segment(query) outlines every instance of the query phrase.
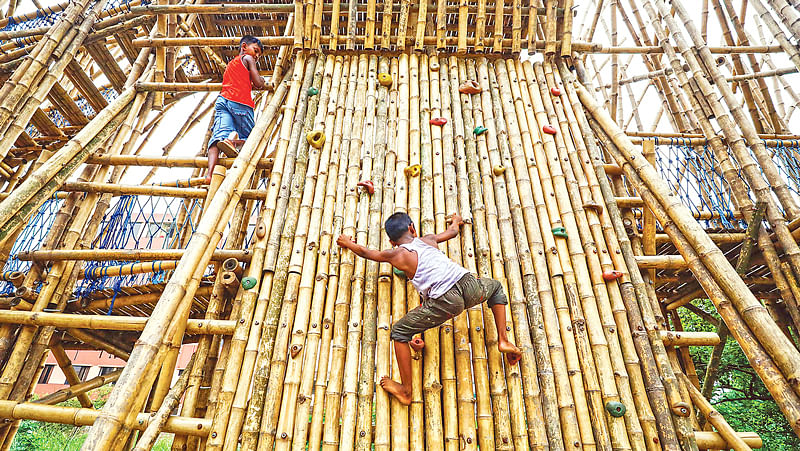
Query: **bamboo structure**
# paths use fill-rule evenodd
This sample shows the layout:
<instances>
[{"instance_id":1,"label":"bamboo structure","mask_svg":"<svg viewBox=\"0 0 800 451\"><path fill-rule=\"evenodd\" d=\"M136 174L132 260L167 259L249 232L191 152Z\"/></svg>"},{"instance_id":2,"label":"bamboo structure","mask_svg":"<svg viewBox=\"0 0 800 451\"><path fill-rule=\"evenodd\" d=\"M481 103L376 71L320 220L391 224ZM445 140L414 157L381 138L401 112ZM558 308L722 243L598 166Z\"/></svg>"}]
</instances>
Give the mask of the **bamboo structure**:
<instances>
[{"instance_id":1,"label":"bamboo structure","mask_svg":"<svg viewBox=\"0 0 800 451\"><path fill-rule=\"evenodd\" d=\"M21 419L88 427L84 450L150 449L161 432L174 433L174 450L477 450L747 450L764 445L756 433L735 430L710 403L724 346L740 346L793 430L800 436L800 175L800 129L793 81L800 77L800 14L787 0L748 0L737 11L729 1L709 0L695 11L684 1L646 0L574 1L310 0L265 3L181 1L79 0L20 15L11 0L0 21L0 304L0 450L10 449ZM510 366L496 346L501 335L488 304L473 306L421 334L426 346L413 355L408 407L380 386L380 379L401 377L391 338L392 325L422 302L413 284L384 261L365 260L335 244L340 234L374 250L393 246L381 225L396 211L408 212L420 236L441 233L453 212L465 219L458 235L438 248L473 275L498 280L508 300L506 334L522 353L522 361ZM243 34L260 37L264 48L256 67L269 83L256 94L255 126L235 158L221 158L208 175L210 130L198 141L195 125L216 122L211 96L223 89L222 75ZM81 382L67 350L102 350L127 362L120 370ZM68 380L64 388L28 402L50 352ZM115 383L102 410L93 410L89 391ZM174 378L180 351L196 344L186 372ZM696 365L691 347L714 347L708 365ZM684 313L710 325L705 331L685 330ZM710 298L719 317L692 302ZM75 397L83 408L55 406ZM792 62L779 68L773 52Z\"/></svg>"}]
</instances>

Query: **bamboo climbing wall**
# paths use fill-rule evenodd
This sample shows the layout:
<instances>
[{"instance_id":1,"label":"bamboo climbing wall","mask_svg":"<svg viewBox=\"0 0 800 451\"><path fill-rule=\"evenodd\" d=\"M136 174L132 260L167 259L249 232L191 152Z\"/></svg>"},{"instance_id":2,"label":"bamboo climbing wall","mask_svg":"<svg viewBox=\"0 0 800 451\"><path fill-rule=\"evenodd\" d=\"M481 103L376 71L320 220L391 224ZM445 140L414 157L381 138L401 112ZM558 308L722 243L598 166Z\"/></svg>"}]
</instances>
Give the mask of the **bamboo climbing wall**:
<instances>
[{"instance_id":1,"label":"bamboo climbing wall","mask_svg":"<svg viewBox=\"0 0 800 451\"><path fill-rule=\"evenodd\" d=\"M73 2L49 8L54 23L40 26L38 16L13 15L17 2L9 3L0 36L0 100L0 259L9 267L0 278L0 418L0 449L9 449L22 419L90 426L83 450L150 450L161 432L174 434L173 450L337 449L746 450L763 446L757 433L734 430L711 404L720 354L730 336L741 348L796 434L800 435L799 285L797 141L790 128L792 87L769 88L762 78L793 73L800 62L787 36L797 37L800 16L783 0L749 0L775 44L751 45L741 19L727 2L706 2L700 24L680 1L600 2L584 9L580 21L568 1L421 2L298 1L274 3ZM391 247L381 224L396 211L408 212L422 235L443 232L448 214L457 213L466 220L459 235L439 248L473 274L499 280L509 300L507 334L522 351L521 363L509 367L497 347L498 333L488 305L475 306L422 335L426 347L413 356L411 406L403 406L378 385L381 376L400 377L389 333L393 323L421 302L415 288L388 264L369 261L335 245L341 233L370 248ZM206 184L208 132L195 157L180 153L183 137L198 125L211 127L221 71L243 32L261 36L266 48L258 67L269 83L257 96L255 128L235 158L222 158ZM126 361L125 368L82 382L66 352L73 349L97 349ZM622 111L647 97L630 86L645 80L657 88L659 112L640 112L672 125L674 132L647 132L638 109ZM30 398L49 352L55 357L70 386L38 399ZM189 102L191 111L162 149L148 145L168 111ZM689 309L717 328L715 332L684 332L679 309ZM714 346L702 384L688 347ZM709 6L717 15L726 47L707 47ZM103 409L93 409L87 392L115 382ZM174 380L180 347L197 344L186 370ZM158 180L165 167L191 170L189 179ZM122 183L129 168L148 169L140 184ZM721 321L691 303L699 297L712 300ZM767 57L781 51L796 67L778 69ZM627 77L632 58L639 58L648 74ZM163 232L169 245L157 248L152 227ZM607 86L600 77L607 63L613 78ZM82 408L54 406L75 397ZM594 38L609 33L610 46Z\"/></svg>"}]
</instances>

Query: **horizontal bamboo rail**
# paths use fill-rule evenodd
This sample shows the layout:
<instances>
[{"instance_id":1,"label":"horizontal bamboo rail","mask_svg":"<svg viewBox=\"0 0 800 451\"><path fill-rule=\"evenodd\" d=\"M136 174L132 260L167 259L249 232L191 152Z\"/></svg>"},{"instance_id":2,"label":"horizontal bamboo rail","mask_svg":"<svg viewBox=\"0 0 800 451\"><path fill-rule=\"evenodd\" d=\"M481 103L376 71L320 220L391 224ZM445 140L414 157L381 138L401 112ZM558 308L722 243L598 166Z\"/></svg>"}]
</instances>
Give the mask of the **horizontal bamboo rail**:
<instances>
[{"instance_id":1,"label":"horizontal bamboo rail","mask_svg":"<svg viewBox=\"0 0 800 451\"><path fill-rule=\"evenodd\" d=\"M0 418L15 419L23 419L79 426L91 426L101 416L101 411L84 408L74 408L58 406L53 406L34 403L19 403L12 401L0 400ZM203 437L208 435L212 421L207 419L172 416L167 420L163 432L182 434ZM133 422L132 427L137 430L145 430L151 420L151 415L144 413L139 413Z\"/></svg>"},{"instance_id":2,"label":"horizontal bamboo rail","mask_svg":"<svg viewBox=\"0 0 800 451\"><path fill-rule=\"evenodd\" d=\"M19 324L37 326L52 326L61 328L94 329L124 331L142 331L148 319L143 317L96 315L82 315L42 312L8 311L0 311L0 323ZM231 335L235 326L235 321L221 320L211 320L189 319L186 328L186 333L194 334Z\"/></svg>"},{"instance_id":3,"label":"horizontal bamboo rail","mask_svg":"<svg viewBox=\"0 0 800 451\"><path fill-rule=\"evenodd\" d=\"M116 381L119 377L122 371L120 368L104 375L100 375L93 378L57 391L32 401L37 404L47 404L51 405L59 403L80 395L89 391L103 386Z\"/></svg>"},{"instance_id":4,"label":"horizontal bamboo rail","mask_svg":"<svg viewBox=\"0 0 800 451\"><path fill-rule=\"evenodd\" d=\"M157 290L156 292L136 295L122 295L106 298L91 300L86 299L68 303L64 311L73 312L83 310L100 309L105 310L109 308L113 305L115 308L155 303L159 298L161 293ZM194 297L207 297L211 295L212 290L212 286L208 285L199 287Z\"/></svg>"},{"instance_id":5,"label":"horizontal bamboo rail","mask_svg":"<svg viewBox=\"0 0 800 451\"><path fill-rule=\"evenodd\" d=\"M131 155L120 155L116 156L102 155L92 155L87 159L87 163L92 164L123 166L162 167L175 167L204 168L208 166L208 157L202 157L149 156ZM263 158L258 161L256 165L257 169L263 169L270 170L274 163L274 158ZM233 158L221 158L217 161L217 165L230 168L234 160Z\"/></svg>"},{"instance_id":6,"label":"horizontal bamboo rail","mask_svg":"<svg viewBox=\"0 0 800 451\"><path fill-rule=\"evenodd\" d=\"M660 333L665 346L683 347L690 346L714 346L720 342L719 336L714 332L701 332L669 331L662 330Z\"/></svg>"},{"instance_id":7,"label":"horizontal bamboo rail","mask_svg":"<svg viewBox=\"0 0 800 451\"><path fill-rule=\"evenodd\" d=\"M130 195L137 195L167 197L186 198L195 198L199 199L207 197L208 191L206 188L183 188L152 185L128 185L107 183L87 182L66 182L61 186L60 190L64 192L108 193L115 196ZM241 191L241 199L246 200L254 200L263 198L266 194L266 190L251 189L246 189Z\"/></svg>"},{"instance_id":8,"label":"horizontal bamboo rail","mask_svg":"<svg viewBox=\"0 0 800 451\"><path fill-rule=\"evenodd\" d=\"M87 249L85 250L51 250L25 251L17 254L18 259L24 261L51 261L72 260L95 261L142 261L165 260L179 260L184 254L184 249L164 249L160 250L142 249ZM247 250L215 250L212 254L211 261L222 261L232 258L244 262L250 262L251 252Z\"/></svg>"},{"instance_id":9,"label":"horizontal bamboo rail","mask_svg":"<svg viewBox=\"0 0 800 451\"><path fill-rule=\"evenodd\" d=\"M687 263L681 255L656 255L654 256L636 256L636 261L640 269L663 269L682 270L688 267Z\"/></svg>"}]
</instances>

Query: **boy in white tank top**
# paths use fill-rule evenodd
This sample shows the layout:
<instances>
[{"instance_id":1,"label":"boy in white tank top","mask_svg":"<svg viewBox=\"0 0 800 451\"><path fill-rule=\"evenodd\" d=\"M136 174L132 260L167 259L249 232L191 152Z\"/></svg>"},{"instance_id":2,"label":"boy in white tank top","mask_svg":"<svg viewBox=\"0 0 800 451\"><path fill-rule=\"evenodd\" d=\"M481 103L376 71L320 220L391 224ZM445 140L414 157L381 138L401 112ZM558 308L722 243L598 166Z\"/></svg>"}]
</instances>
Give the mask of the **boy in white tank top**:
<instances>
[{"instance_id":1,"label":"boy in white tank top","mask_svg":"<svg viewBox=\"0 0 800 451\"><path fill-rule=\"evenodd\" d=\"M385 223L385 230L394 248L379 251L367 248L356 243L347 235L342 235L336 240L339 246L350 249L358 256L379 262L387 262L405 273L422 297L422 303L393 325L391 335L400 372L401 383L396 382L387 376L381 378L380 385L403 404L409 405L411 401L411 350L409 344L414 335L439 325L459 314L466 309L487 301L493 313L498 334L498 349L505 354L508 365L515 365L521 358L521 350L509 341L506 332L505 306L508 302L499 281L483 278L476 278L465 269L454 262L438 249L437 244L457 236L463 221L457 214L451 215L447 231L418 238L412 219L405 213L399 212L390 216Z\"/></svg>"}]
</instances>

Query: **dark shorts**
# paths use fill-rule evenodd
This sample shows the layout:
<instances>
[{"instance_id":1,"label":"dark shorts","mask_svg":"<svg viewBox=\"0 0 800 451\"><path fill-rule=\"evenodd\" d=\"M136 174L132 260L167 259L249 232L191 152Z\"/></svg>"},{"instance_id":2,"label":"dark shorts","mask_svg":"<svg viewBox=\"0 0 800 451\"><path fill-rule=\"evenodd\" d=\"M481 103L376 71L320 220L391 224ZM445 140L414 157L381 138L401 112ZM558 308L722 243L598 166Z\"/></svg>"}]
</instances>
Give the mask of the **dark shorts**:
<instances>
[{"instance_id":1,"label":"dark shorts","mask_svg":"<svg viewBox=\"0 0 800 451\"><path fill-rule=\"evenodd\" d=\"M490 307L494 305L504 305L508 303L507 299L500 282L486 278L475 278L471 273L467 273L449 290L439 298L430 299L424 299L420 305L410 311L392 326L391 339L400 342L410 342L414 335L439 325L456 316L466 309L487 301Z\"/></svg>"},{"instance_id":2,"label":"dark shorts","mask_svg":"<svg viewBox=\"0 0 800 451\"><path fill-rule=\"evenodd\" d=\"M231 132L236 131L240 139L246 140L255 124L254 119L254 109L248 106L219 96L215 102L213 127L212 136L209 142L209 146L213 145L222 140L227 139Z\"/></svg>"}]
</instances>

